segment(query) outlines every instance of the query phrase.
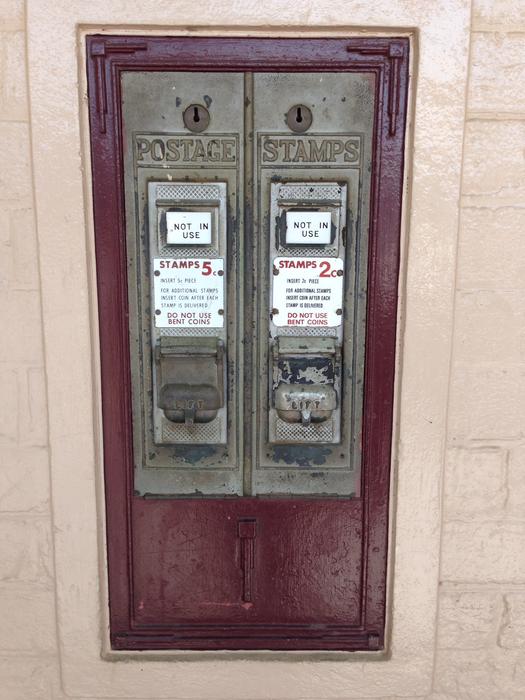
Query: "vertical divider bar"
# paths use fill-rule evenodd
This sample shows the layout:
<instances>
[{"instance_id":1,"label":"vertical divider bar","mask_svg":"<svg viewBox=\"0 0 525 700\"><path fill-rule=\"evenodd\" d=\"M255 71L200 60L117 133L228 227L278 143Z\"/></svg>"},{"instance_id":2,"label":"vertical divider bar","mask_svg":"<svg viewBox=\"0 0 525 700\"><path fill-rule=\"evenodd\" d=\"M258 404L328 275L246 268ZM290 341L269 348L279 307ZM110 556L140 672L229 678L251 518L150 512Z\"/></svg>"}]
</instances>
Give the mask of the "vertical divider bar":
<instances>
[{"instance_id":1,"label":"vertical divider bar","mask_svg":"<svg viewBox=\"0 0 525 700\"><path fill-rule=\"evenodd\" d=\"M253 74L245 71L244 79L244 224L239 236L244 252L239 261L239 277L244 281L239 287L239 302L240 317L239 321L242 325L243 339L244 384L243 389L244 413L244 424L239 424L239 431L243 433L244 446L243 457L243 496L253 496L252 479L254 448L256 441L257 392L255 390L256 376L253 362L257 354L257 348L253 348L254 339L257 337L254 310L256 289L254 285L254 248L257 238L254 211L254 176L253 167L254 163L253 144L254 140L253 99Z\"/></svg>"}]
</instances>

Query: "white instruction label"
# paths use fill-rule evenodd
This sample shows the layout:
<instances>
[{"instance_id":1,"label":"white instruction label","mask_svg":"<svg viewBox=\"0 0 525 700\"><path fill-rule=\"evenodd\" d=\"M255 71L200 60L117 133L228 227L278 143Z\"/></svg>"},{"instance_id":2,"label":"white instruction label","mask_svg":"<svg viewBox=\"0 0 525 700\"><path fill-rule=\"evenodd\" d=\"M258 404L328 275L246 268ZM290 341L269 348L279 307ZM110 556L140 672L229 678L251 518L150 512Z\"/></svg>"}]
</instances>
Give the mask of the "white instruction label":
<instances>
[{"instance_id":1,"label":"white instruction label","mask_svg":"<svg viewBox=\"0 0 525 700\"><path fill-rule=\"evenodd\" d=\"M210 212L175 211L166 213L167 239L167 244L186 245L203 245L210 244L212 239L212 225Z\"/></svg>"},{"instance_id":2,"label":"white instruction label","mask_svg":"<svg viewBox=\"0 0 525 700\"><path fill-rule=\"evenodd\" d=\"M329 244L331 237L331 216L330 212L288 211L286 214L286 244Z\"/></svg>"},{"instance_id":3,"label":"white instruction label","mask_svg":"<svg viewBox=\"0 0 525 700\"><path fill-rule=\"evenodd\" d=\"M272 305L273 323L277 326L302 326L306 327L321 326L336 327L342 324L343 282L344 261L340 258L294 257L276 257L273 263L273 286Z\"/></svg>"},{"instance_id":4,"label":"white instruction label","mask_svg":"<svg viewBox=\"0 0 525 700\"><path fill-rule=\"evenodd\" d=\"M155 326L159 328L172 327L186 328L205 327L221 328L224 324L224 259L189 259L155 258L153 262L154 302Z\"/></svg>"}]
</instances>

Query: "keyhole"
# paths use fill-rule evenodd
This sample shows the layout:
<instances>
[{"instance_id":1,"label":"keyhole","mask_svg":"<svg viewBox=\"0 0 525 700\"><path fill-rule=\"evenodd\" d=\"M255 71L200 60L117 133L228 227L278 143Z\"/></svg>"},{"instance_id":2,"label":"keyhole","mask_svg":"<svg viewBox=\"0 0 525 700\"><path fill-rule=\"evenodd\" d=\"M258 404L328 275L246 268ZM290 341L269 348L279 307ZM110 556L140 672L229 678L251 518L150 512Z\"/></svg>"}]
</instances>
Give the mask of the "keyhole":
<instances>
[{"instance_id":1,"label":"keyhole","mask_svg":"<svg viewBox=\"0 0 525 700\"><path fill-rule=\"evenodd\" d=\"M307 131L312 124L313 118L311 109L303 104L292 106L288 111L286 117L286 122L291 131L299 133Z\"/></svg>"},{"instance_id":2,"label":"keyhole","mask_svg":"<svg viewBox=\"0 0 525 700\"><path fill-rule=\"evenodd\" d=\"M193 132L201 132L207 129L210 123L210 114L208 110L205 106L198 104L191 104L183 111L183 120L186 128Z\"/></svg>"}]
</instances>

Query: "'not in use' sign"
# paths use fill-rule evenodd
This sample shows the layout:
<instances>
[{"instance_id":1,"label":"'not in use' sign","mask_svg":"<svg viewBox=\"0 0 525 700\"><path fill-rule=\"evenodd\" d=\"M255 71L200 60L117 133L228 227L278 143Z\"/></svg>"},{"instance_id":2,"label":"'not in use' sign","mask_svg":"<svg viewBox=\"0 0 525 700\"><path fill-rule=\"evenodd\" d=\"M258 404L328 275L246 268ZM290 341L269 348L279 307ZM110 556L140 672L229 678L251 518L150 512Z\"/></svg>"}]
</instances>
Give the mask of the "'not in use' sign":
<instances>
[{"instance_id":1,"label":"'not in use' sign","mask_svg":"<svg viewBox=\"0 0 525 700\"><path fill-rule=\"evenodd\" d=\"M167 244L184 245L206 245L211 243L212 239L212 233L211 212L179 211L172 211L166 213L167 239Z\"/></svg>"},{"instance_id":2,"label":"'not in use' sign","mask_svg":"<svg viewBox=\"0 0 525 700\"><path fill-rule=\"evenodd\" d=\"M330 212L322 211L288 211L286 214L286 244L329 244L331 240L331 216Z\"/></svg>"}]
</instances>

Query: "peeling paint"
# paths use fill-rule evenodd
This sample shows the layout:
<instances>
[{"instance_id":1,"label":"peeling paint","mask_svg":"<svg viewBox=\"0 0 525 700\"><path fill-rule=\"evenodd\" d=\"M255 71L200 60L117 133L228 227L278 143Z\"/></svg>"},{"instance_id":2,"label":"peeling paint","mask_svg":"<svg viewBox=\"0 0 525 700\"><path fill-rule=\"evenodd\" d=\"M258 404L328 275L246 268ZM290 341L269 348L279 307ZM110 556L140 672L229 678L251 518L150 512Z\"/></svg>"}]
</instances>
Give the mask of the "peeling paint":
<instances>
[{"instance_id":1,"label":"peeling paint","mask_svg":"<svg viewBox=\"0 0 525 700\"><path fill-rule=\"evenodd\" d=\"M331 448L325 446L309 445L278 445L273 447L272 459L276 462L283 462L289 465L296 465L300 467L309 467L313 465L324 465L331 453Z\"/></svg>"}]
</instances>

